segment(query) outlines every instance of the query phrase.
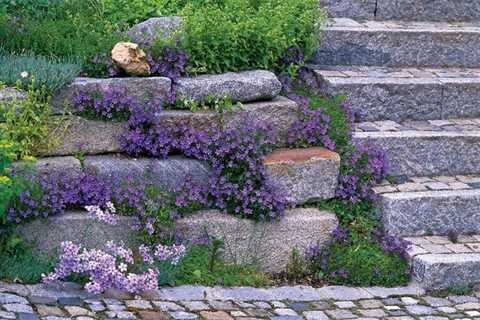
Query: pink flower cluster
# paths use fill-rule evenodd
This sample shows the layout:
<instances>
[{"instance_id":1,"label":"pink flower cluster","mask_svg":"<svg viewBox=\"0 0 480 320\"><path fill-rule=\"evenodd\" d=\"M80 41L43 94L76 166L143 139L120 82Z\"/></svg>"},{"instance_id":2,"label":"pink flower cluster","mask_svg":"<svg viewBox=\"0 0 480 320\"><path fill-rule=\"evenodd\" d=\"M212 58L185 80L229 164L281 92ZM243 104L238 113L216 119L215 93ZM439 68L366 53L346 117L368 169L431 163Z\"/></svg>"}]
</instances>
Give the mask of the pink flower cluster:
<instances>
[{"instance_id":1,"label":"pink flower cluster","mask_svg":"<svg viewBox=\"0 0 480 320\"><path fill-rule=\"evenodd\" d=\"M43 276L43 283L49 283L64 279L73 274L85 275L88 276L90 281L86 284L85 289L92 293L103 293L106 289L113 288L132 293L136 293L147 290L158 289L158 283L159 271L154 264L158 261L169 261L173 264L177 264L184 255L186 250L183 245L169 247L165 246L159 245L152 250L144 245L139 248L139 252L143 258L143 264L147 265L144 273L134 273L133 270L138 270L133 254L132 250L125 248L122 244L118 245L111 241L106 244L105 250L93 249L86 249L81 246L68 241L62 243L62 254L59 262L52 273Z\"/></svg>"}]
</instances>

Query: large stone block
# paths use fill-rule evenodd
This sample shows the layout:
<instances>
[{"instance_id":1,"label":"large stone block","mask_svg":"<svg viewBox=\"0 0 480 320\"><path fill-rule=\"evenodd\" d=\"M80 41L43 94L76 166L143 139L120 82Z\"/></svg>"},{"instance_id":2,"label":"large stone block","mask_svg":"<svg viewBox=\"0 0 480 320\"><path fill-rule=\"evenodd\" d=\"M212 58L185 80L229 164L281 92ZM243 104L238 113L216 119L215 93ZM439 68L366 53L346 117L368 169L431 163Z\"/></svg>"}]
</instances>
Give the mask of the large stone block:
<instances>
[{"instance_id":1,"label":"large stone block","mask_svg":"<svg viewBox=\"0 0 480 320\"><path fill-rule=\"evenodd\" d=\"M265 163L269 179L273 180L283 187L287 194L287 199L294 204L303 204L309 202L327 199L335 197L335 191L338 184L338 178L340 163L340 158L338 154L323 148L309 148L307 149L280 149L267 156Z\"/></svg>"},{"instance_id":2,"label":"large stone block","mask_svg":"<svg viewBox=\"0 0 480 320\"><path fill-rule=\"evenodd\" d=\"M31 222L19 226L18 230L23 239L34 246L36 251L43 257L50 256L54 257L59 251L61 243L65 241L71 241L76 243L80 243L90 248L102 248L107 241L112 240L117 242L123 241L127 244L133 244L135 241L135 233L132 228L133 226L133 220L128 217L121 217L120 222L114 226L103 223L98 221L86 212L76 211L78 212L70 212L45 219L37 219Z\"/></svg>"},{"instance_id":3,"label":"large stone block","mask_svg":"<svg viewBox=\"0 0 480 320\"><path fill-rule=\"evenodd\" d=\"M323 246L327 244L331 233L336 227L338 223L334 214L314 209L294 209L287 211L284 218L279 221L260 223L250 220L237 218L217 211L205 211L182 219L177 222L178 231L188 239L194 239L202 237L205 232L211 236L222 239L225 244L225 259L232 263L253 263L259 266L263 271L278 272L284 271L293 249L297 249L303 254L311 245L318 245Z\"/></svg>"},{"instance_id":4,"label":"large stone block","mask_svg":"<svg viewBox=\"0 0 480 320\"><path fill-rule=\"evenodd\" d=\"M81 172L82 168L80 161L74 157L70 156L64 157L53 157L43 158L39 159L33 163L23 161L14 163L13 166L18 172L23 173L28 173L32 172L40 174L62 173L73 174L77 174Z\"/></svg>"},{"instance_id":5,"label":"large stone block","mask_svg":"<svg viewBox=\"0 0 480 320\"><path fill-rule=\"evenodd\" d=\"M480 258L480 253L466 253L464 254L429 254L416 256L413 260L412 269L413 280L419 283L419 285L429 290L443 290L455 288L470 287L480 284Z\"/></svg>"},{"instance_id":6,"label":"large stone block","mask_svg":"<svg viewBox=\"0 0 480 320\"><path fill-rule=\"evenodd\" d=\"M254 71L247 71L236 73L228 73L217 75L205 75L197 77L187 78L181 78L178 83L177 92L179 98L184 99L202 102L212 97L221 98L227 97L234 102L248 102L260 100L268 100L277 96L280 92L282 85L273 72L258 70Z\"/></svg>"},{"instance_id":7,"label":"large stone block","mask_svg":"<svg viewBox=\"0 0 480 320\"><path fill-rule=\"evenodd\" d=\"M422 66L463 67L480 67L480 57L475 50L470 50L480 46L480 29L476 27L423 22L415 23L365 21L360 23L347 19L333 19L332 25L325 28L322 33L321 44L313 58L314 63L329 65L353 65Z\"/></svg>"},{"instance_id":8,"label":"large stone block","mask_svg":"<svg viewBox=\"0 0 480 320\"><path fill-rule=\"evenodd\" d=\"M475 174L480 173L480 131L441 131L437 132L431 131L397 131L395 132L355 132L353 136L353 140L360 143L370 140L377 145L383 148L386 152L389 160L390 168L389 173L394 176L438 176L443 175L450 176L466 174Z\"/></svg>"},{"instance_id":9,"label":"large stone block","mask_svg":"<svg viewBox=\"0 0 480 320\"><path fill-rule=\"evenodd\" d=\"M419 192L400 192L380 195L380 201L378 207L381 214L385 229L388 234L399 236L419 236L432 234L437 235L462 234L480 233L480 190L474 190L425 191Z\"/></svg>"},{"instance_id":10,"label":"large stone block","mask_svg":"<svg viewBox=\"0 0 480 320\"><path fill-rule=\"evenodd\" d=\"M366 19L373 19L375 14L377 0L320 0L321 6L325 8L329 15L329 16L337 18L343 18Z\"/></svg>"},{"instance_id":11,"label":"large stone block","mask_svg":"<svg viewBox=\"0 0 480 320\"><path fill-rule=\"evenodd\" d=\"M159 17L151 18L136 25L129 29L128 34L131 41L139 44L143 47L148 48L154 45L157 40L170 40L177 36L180 32L182 27L182 18L173 16L174 17Z\"/></svg>"},{"instance_id":12,"label":"large stone block","mask_svg":"<svg viewBox=\"0 0 480 320\"><path fill-rule=\"evenodd\" d=\"M210 170L206 164L199 161L178 156L172 156L166 159L144 158L130 158L118 155L87 156L84 161L84 166L99 175L111 179L123 179L129 177L136 177L151 181L157 186L172 189L178 187L180 183L184 181L186 177L190 177L199 182L207 182L210 174Z\"/></svg>"},{"instance_id":13,"label":"large stone block","mask_svg":"<svg viewBox=\"0 0 480 320\"><path fill-rule=\"evenodd\" d=\"M57 109L67 109L71 102L72 97L80 90L94 91L101 90L103 91L109 88L116 88L122 90L124 90L127 95L134 98L140 103L148 107L153 97L159 101L167 102L171 89L171 81L169 78L161 77L127 77L125 78L109 78L105 79L89 78L76 78L73 83L69 85L59 92L59 94L55 96L52 102Z\"/></svg>"}]
</instances>

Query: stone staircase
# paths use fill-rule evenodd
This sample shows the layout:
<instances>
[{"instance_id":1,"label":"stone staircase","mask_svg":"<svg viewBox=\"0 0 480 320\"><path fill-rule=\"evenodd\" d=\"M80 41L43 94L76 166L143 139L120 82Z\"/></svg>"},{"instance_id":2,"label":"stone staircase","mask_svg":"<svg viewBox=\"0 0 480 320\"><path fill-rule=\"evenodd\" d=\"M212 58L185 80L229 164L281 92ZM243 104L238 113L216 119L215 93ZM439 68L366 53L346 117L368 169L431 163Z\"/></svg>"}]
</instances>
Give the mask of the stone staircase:
<instances>
[{"instance_id":1,"label":"stone staircase","mask_svg":"<svg viewBox=\"0 0 480 320\"><path fill-rule=\"evenodd\" d=\"M391 164L391 173L396 183L385 183L374 190L379 196L378 210L381 214L386 231L409 240L414 244L409 253L414 280L427 289L443 289L476 285L480 284L480 230L480 61L480 2L467 0L321 0L332 18L322 37L322 42L312 61L321 91L328 94L348 96L351 105L362 117L362 122L356 124L354 139L358 141L372 140L386 150Z\"/></svg>"}]
</instances>

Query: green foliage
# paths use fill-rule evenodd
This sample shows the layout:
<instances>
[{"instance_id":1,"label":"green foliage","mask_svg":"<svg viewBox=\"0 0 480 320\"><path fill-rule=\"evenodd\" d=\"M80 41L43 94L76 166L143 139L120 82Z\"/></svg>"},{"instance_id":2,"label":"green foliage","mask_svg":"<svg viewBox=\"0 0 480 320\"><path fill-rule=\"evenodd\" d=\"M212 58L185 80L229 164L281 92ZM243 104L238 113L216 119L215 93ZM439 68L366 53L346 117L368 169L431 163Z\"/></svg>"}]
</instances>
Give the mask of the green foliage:
<instances>
[{"instance_id":1,"label":"green foliage","mask_svg":"<svg viewBox=\"0 0 480 320\"><path fill-rule=\"evenodd\" d=\"M41 275L49 272L53 269L54 263L46 259L40 258L34 255L30 249L26 248L24 249L12 254L0 253L2 255L2 259L0 259L0 279L10 281L20 281L23 283L32 283L30 284L38 283L41 279Z\"/></svg>"},{"instance_id":2,"label":"green foliage","mask_svg":"<svg viewBox=\"0 0 480 320\"><path fill-rule=\"evenodd\" d=\"M305 278L306 276L310 274L310 271L308 263L305 258L301 255L297 248L293 249L286 268L286 276L288 280L296 282L301 280Z\"/></svg>"},{"instance_id":3,"label":"green foliage","mask_svg":"<svg viewBox=\"0 0 480 320\"><path fill-rule=\"evenodd\" d=\"M164 275L164 283L167 282L173 285L192 284L211 286L220 285L229 287L234 286L252 286L257 287L266 285L268 281L265 275L256 271L254 267L238 265L226 265L217 255L219 251L215 251L213 245L194 245L189 250L187 254L181 261L175 271L170 270L170 278L168 270L163 269ZM212 265L212 256L214 260L213 269L211 269Z\"/></svg>"},{"instance_id":4,"label":"green foliage","mask_svg":"<svg viewBox=\"0 0 480 320\"><path fill-rule=\"evenodd\" d=\"M237 110L242 109L242 103L233 103L229 97L217 98L219 97L209 96L205 101L201 102L196 101L192 99L188 99L180 97L176 102L175 109L184 109L188 110L192 112L213 111L221 114L231 112Z\"/></svg>"},{"instance_id":5,"label":"green foliage","mask_svg":"<svg viewBox=\"0 0 480 320\"><path fill-rule=\"evenodd\" d=\"M338 199L331 199L333 200L323 201L316 204L321 209L327 210L335 213L339 221L341 226L347 226L351 224L360 219L368 219L374 221L376 220L376 216L371 202L367 201L361 201L354 204Z\"/></svg>"},{"instance_id":6,"label":"green foliage","mask_svg":"<svg viewBox=\"0 0 480 320\"><path fill-rule=\"evenodd\" d=\"M44 89L36 90L35 80L28 87L25 99L14 100L0 103L0 136L9 141L14 141L17 147L17 151L20 157L29 156L38 152L41 148L45 148L47 143L45 139L49 134L50 131L49 118L51 114L51 110L48 97Z\"/></svg>"},{"instance_id":7,"label":"green foliage","mask_svg":"<svg viewBox=\"0 0 480 320\"><path fill-rule=\"evenodd\" d=\"M181 0L172 2L177 4L177 8L182 8L176 14L184 17L184 40L182 45L187 54L190 72L195 73L219 73L257 68L264 69L277 69L281 58L290 47L297 47L302 49L308 57L312 53L317 42L316 25L320 21L321 14L317 0L267 0L263 1L241 0L224 0L196 1L186 2Z\"/></svg>"},{"instance_id":8,"label":"green foliage","mask_svg":"<svg viewBox=\"0 0 480 320\"><path fill-rule=\"evenodd\" d=\"M65 85L70 83L80 71L81 67L77 64L57 59L48 59L44 57L37 57L30 55L13 55L0 53L0 81L10 86L17 85L23 89L27 89L31 86L33 78L36 89L45 88L48 93L54 93Z\"/></svg>"}]
</instances>

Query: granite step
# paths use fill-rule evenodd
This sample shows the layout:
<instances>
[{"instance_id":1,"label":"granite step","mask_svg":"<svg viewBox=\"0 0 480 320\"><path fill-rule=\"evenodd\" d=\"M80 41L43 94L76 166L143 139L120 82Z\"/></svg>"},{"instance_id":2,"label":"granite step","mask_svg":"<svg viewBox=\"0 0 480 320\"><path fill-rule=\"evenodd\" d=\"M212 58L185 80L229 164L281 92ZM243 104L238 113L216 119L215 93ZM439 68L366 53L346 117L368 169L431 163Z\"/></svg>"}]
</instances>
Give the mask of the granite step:
<instances>
[{"instance_id":1,"label":"granite step","mask_svg":"<svg viewBox=\"0 0 480 320\"><path fill-rule=\"evenodd\" d=\"M480 174L480 119L450 119L448 120L411 121L399 123L392 121L364 122L357 124L352 139L357 143L365 143L369 141L384 149L387 154L390 165L389 171L392 176L400 178L418 176L438 176L445 175L450 176L472 174Z\"/></svg>"},{"instance_id":2,"label":"granite step","mask_svg":"<svg viewBox=\"0 0 480 320\"><path fill-rule=\"evenodd\" d=\"M312 65L311 67L316 74L321 93L332 95L342 95L348 97L349 104L363 121L391 120L396 121L480 117L480 68L472 68L468 69L460 68L404 68L365 66L324 66Z\"/></svg>"},{"instance_id":3,"label":"granite step","mask_svg":"<svg viewBox=\"0 0 480 320\"><path fill-rule=\"evenodd\" d=\"M480 20L480 2L469 0L384 0L320 0L321 5L326 9L330 16L337 17L373 20L371 19L388 20L425 21L471 21Z\"/></svg>"},{"instance_id":4,"label":"granite step","mask_svg":"<svg viewBox=\"0 0 480 320\"><path fill-rule=\"evenodd\" d=\"M191 112L184 110L164 110L157 115L164 126L177 128L182 123L194 128L207 128L216 126L232 124L242 119L242 115L246 113L255 119L271 124L279 134L280 146L285 146L287 132L293 123L298 120L299 107L295 102L282 96L278 96L272 100L252 102L243 104L241 108L232 112L222 114L212 111ZM64 156L80 154L85 155L90 155L122 152L119 140L125 124L120 122L92 120L76 116L61 118L62 127L54 131L55 136L50 139L54 144L41 154L45 156Z\"/></svg>"},{"instance_id":5,"label":"granite step","mask_svg":"<svg viewBox=\"0 0 480 320\"><path fill-rule=\"evenodd\" d=\"M443 235L480 234L480 175L464 175L460 176L413 177L402 183L396 184L387 181L373 189L378 196L377 210L382 218L385 231L389 234L401 237L412 236Z\"/></svg>"},{"instance_id":6,"label":"granite step","mask_svg":"<svg viewBox=\"0 0 480 320\"><path fill-rule=\"evenodd\" d=\"M453 239L448 237L437 236L417 237L404 238L412 243L412 245L408 252L408 258L412 267L412 279L422 287L429 290L433 290L462 289L476 286L480 284L480 247L480 235L459 235Z\"/></svg>"},{"instance_id":7,"label":"granite step","mask_svg":"<svg viewBox=\"0 0 480 320\"><path fill-rule=\"evenodd\" d=\"M314 63L326 65L343 65L413 66L454 67L480 67L480 56L474 48L480 47L480 23L407 22L403 21L357 21L345 18L335 18L321 31L321 43L312 59Z\"/></svg>"},{"instance_id":8,"label":"granite step","mask_svg":"<svg viewBox=\"0 0 480 320\"><path fill-rule=\"evenodd\" d=\"M240 263L256 264L260 270L271 272L284 272L294 247L304 254L312 245L326 246L329 242L331 234L338 225L338 221L334 213L311 208L289 209L281 220L261 223L228 215L216 210L201 211L176 221L177 234L190 241L198 241L207 231L210 236L223 239L225 246L224 256L227 262L236 264ZM86 212L74 211L42 220L38 219L20 226L19 231L26 241L32 244L42 256L57 252L62 241L72 241L83 244L88 247L100 247L109 240L123 241L131 245L135 244L135 233L132 229L133 221L131 217L123 217L115 227L97 221Z\"/></svg>"}]
</instances>

